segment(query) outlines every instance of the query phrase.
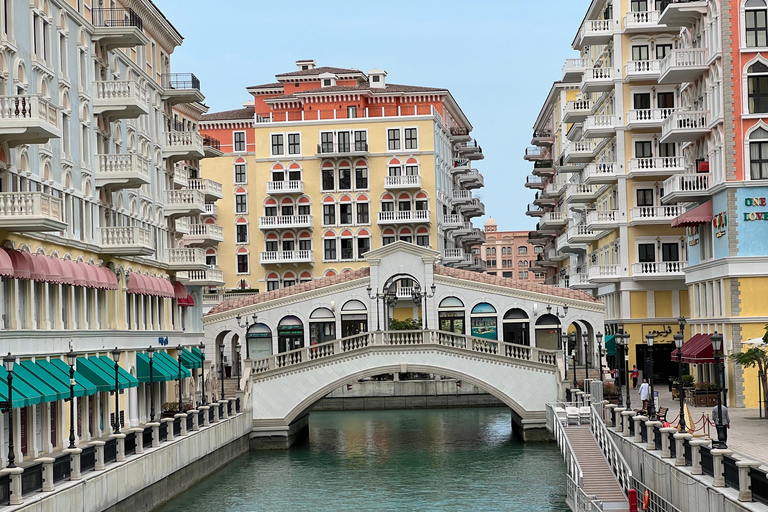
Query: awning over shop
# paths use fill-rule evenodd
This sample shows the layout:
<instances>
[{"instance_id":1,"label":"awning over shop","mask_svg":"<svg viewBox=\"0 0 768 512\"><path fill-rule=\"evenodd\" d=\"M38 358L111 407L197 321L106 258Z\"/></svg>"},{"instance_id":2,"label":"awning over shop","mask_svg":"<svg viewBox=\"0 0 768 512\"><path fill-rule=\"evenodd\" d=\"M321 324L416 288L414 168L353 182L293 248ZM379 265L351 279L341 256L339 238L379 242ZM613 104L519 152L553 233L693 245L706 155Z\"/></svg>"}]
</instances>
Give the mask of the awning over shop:
<instances>
[{"instance_id":1,"label":"awning over shop","mask_svg":"<svg viewBox=\"0 0 768 512\"><path fill-rule=\"evenodd\" d=\"M175 297L177 300L181 300L185 299L188 295L188 293L185 287L182 283L176 281L173 285Z\"/></svg>"},{"instance_id":2,"label":"awning over shop","mask_svg":"<svg viewBox=\"0 0 768 512\"><path fill-rule=\"evenodd\" d=\"M83 357L79 357L77 360L76 370L83 375L96 386L97 390L101 392L113 390L114 388L114 369L111 375L105 372L102 367L94 362L97 358L90 359Z\"/></svg>"},{"instance_id":3,"label":"awning over shop","mask_svg":"<svg viewBox=\"0 0 768 512\"><path fill-rule=\"evenodd\" d=\"M193 297L191 295L187 295L187 297L183 299L179 299L177 300L177 304L182 307L193 307L195 304Z\"/></svg>"},{"instance_id":4,"label":"awning over shop","mask_svg":"<svg viewBox=\"0 0 768 512\"><path fill-rule=\"evenodd\" d=\"M70 395L69 386L50 376L38 363L30 360L26 360L14 365L14 376L20 375L33 387L38 388L33 381L34 379L55 392L55 399L51 400L44 400L44 402L67 399Z\"/></svg>"},{"instance_id":5,"label":"awning over shop","mask_svg":"<svg viewBox=\"0 0 768 512\"><path fill-rule=\"evenodd\" d=\"M681 349L682 353L682 362L692 364L714 364L714 355L711 340L711 334L697 334L693 336L687 341L683 345ZM672 351L671 357L673 362L677 362L678 348Z\"/></svg>"},{"instance_id":6,"label":"awning over shop","mask_svg":"<svg viewBox=\"0 0 768 512\"><path fill-rule=\"evenodd\" d=\"M198 352L197 356L185 348L182 348L182 363L187 369L202 368L202 363Z\"/></svg>"},{"instance_id":7,"label":"awning over shop","mask_svg":"<svg viewBox=\"0 0 768 512\"><path fill-rule=\"evenodd\" d=\"M16 408L34 405L43 402L42 397L39 392L32 388L23 380L19 378L17 378L15 374L12 382L13 394L12 408ZM8 401L8 373L4 367L0 366L0 401Z\"/></svg>"},{"instance_id":8,"label":"awning over shop","mask_svg":"<svg viewBox=\"0 0 768 512\"><path fill-rule=\"evenodd\" d=\"M150 367L149 358L146 353L137 353L137 376L139 382L150 382ZM156 360L152 369L152 382L159 382L172 380L176 380L176 375L171 373L164 364L157 364Z\"/></svg>"},{"instance_id":9,"label":"awning over shop","mask_svg":"<svg viewBox=\"0 0 768 512\"><path fill-rule=\"evenodd\" d=\"M53 377L69 387L69 366L62 359L52 359L51 361L43 360L37 361L37 364ZM75 381L74 394L77 397L93 395L98 392L97 387L81 374L75 370L74 377Z\"/></svg>"},{"instance_id":10,"label":"awning over shop","mask_svg":"<svg viewBox=\"0 0 768 512\"><path fill-rule=\"evenodd\" d=\"M14 271L13 277L16 279L30 279L31 268L28 260L24 257L22 252L11 249L4 249L11 260Z\"/></svg>"},{"instance_id":11,"label":"awning over shop","mask_svg":"<svg viewBox=\"0 0 768 512\"><path fill-rule=\"evenodd\" d=\"M0 248L0 276L4 277L8 277L12 278L14 275L14 271L13 264L10 257L6 251Z\"/></svg>"},{"instance_id":12,"label":"awning over shop","mask_svg":"<svg viewBox=\"0 0 768 512\"><path fill-rule=\"evenodd\" d=\"M122 367L118 365L118 385L119 389L125 389L138 386L138 380ZM112 384L111 388L114 389L115 365L114 361L108 356L103 355L96 358L91 358L90 360L102 365L102 367L111 377Z\"/></svg>"},{"instance_id":13,"label":"awning over shop","mask_svg":"<svg viewBox=\"0 0 768 512\"><path fill-rule=\"evenodd\" d=\"M616 356L616 349L615 336L611 334L612 335L606 335L604 340L605 344L606 356Z\"/></svg>"},{"instance_id":14,"label":"awning over shop","mask_svg":"<svg viewBox=\"0 0 768 512\"><path fill-rule=\"evenodd\" d=\"M179 362L164 351L159 351L155 353L156 359L165 363L166 367L173 372L174 378L178 378L179 370ZM182 378L191 377L191 372L184 366L182 361L181 370L181 374Z\"/></svg>"},{"instance_id":15,"label":"awning over shop","mask_svg":"<svg viewBox=\"0 0 768 512\"><path fill-rule=\"evenodd\" d=\"M711 199L677 217L671 221L671 227L690 227L711 222L713 218L713 205Z\"/></svg>"}]
</instances>

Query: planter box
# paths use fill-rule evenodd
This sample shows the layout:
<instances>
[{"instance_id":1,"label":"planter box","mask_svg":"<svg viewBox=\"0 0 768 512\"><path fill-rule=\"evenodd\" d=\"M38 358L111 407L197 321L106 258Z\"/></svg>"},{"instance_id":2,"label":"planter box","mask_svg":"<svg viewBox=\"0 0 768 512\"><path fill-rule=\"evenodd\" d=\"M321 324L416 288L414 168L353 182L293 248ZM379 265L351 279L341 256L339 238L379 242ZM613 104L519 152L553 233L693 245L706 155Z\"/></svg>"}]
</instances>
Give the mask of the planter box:
<instances>
[{"instance_id":1,"label":"planter box","mask_svg":"<svg viewBox=\"0 0 768 512\"><path fill-rule=\"evenodd\" d=\"M718 391L700 390L695 390L693 396L693 402L696 407L713 407L717 405ZM723 391L727 393L727 389Z\"/></svg>"}]
</instances>

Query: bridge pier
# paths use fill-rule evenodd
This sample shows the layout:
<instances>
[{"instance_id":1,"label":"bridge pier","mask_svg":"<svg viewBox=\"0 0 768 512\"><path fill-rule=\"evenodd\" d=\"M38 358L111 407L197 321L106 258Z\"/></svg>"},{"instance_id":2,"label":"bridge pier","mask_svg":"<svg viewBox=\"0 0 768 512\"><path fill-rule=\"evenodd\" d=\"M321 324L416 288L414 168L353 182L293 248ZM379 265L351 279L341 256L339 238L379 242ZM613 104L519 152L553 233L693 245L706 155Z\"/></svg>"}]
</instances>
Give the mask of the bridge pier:
<instances>
[{"instance_id":1,"label":"bridge pier","mask_svg":"<svg viewBox=\"0 0 768 512\"><path fill-rule=\"evenodd\" d=\"M523 418L512 409L510 409L511 417L511 424L513 432L526 443L545 442L550 442L554 440L552 433L548 430L544 421L540 419Z\"/></svg>"},{"instance_id":2,"label":"bridge pier","mask_svg":"<svg viewBox=\"0 0 768 512\"><path fill-rule=\"evenodd\" d=\"M257 425L255 421L249 439L249 446L251 450L286 450L298 442L308 439L309 433L309 412L293 421L289 426L271 426Z\"/></svg>"}]
</instances>

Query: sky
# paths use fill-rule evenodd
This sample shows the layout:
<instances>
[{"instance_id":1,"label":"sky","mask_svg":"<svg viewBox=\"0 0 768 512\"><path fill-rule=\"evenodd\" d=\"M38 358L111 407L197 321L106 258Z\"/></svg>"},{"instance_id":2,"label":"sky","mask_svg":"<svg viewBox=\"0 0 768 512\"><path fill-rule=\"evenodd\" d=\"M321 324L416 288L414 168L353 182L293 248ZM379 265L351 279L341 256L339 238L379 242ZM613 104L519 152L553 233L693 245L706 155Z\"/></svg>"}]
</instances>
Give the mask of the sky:
<instances>
[{"instance_id":1,"label":"sky","mask_svg":"<svg viewBox=\"0 0 768 512\"><path fill-rule=\"evenodd\" d=\"M536 221L525 215L526 205L533 201L533 192L522 185L534 166L521 158L530 144L533 124L554 81L561 79L564 60L578 55L570 47L590 0L477 0L473 2L448 0L396 0L380 1L296 0L289 2L241 0L153 0L185 39L172 55L172 72L193 72L199 79L211 112L240 108L250 97L245 87L274 81L274 74L293 71L297 59L315 59L318 66L387 70L389 83L448 88L474 127L472 134L482 147L485 158L474 166L485 176L485 187L475 192L486 205L486 217L474 220L478 228L489 215L497 220L499 230L533 230Z\"/></svg>"}]
</instances>

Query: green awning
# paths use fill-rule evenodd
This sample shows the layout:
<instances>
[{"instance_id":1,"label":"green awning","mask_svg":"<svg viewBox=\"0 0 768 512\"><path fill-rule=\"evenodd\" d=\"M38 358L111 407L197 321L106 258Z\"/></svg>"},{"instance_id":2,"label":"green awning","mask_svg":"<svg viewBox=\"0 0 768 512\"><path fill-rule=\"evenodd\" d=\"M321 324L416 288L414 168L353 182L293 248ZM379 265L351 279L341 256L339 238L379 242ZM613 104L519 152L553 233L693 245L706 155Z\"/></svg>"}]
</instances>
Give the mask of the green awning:
<instances>
[{"instance_id":1,"label":"green awning","mask_svg":"<svg viewBox=\"0 0 768 512\"><path fill-rule=\"evenodd\" d=\"M182 361L183 365L189 369L200 368L202 367L202 362L199 354L194 354L185 348L182 348Z\"/></svg>"},{"instance_id":2,"label":"green awning","mask_svg":"<svg viewBox=\"0 0 768 512\"><path fill-rule=\"evenodd\" d=\"M604 340L605 342L606 356L616 356L616 346L615 339L614 335L606 335Z\"/></svg>"},{"instance_id":3,"label":"green awning","mask_svg":"<svg viewBox=\"0 0 768 512\"><path fill-rule=\"evenodd\" d=\"M42 403L56 401L60 399L59 393L50 385L19 363L18 362L14 365L13 372L14 383L18 379L23 381L40 394ZM66 398L67 394L62 398Z\"/></svg>"},{"instance_id":4,"label":"green awning","mask_svg":"<svg viewBox=\"0 0 768 512\"><path fill-rule=\"evenodd\" d=\"M21 379L16 378L15 374L12 382L13 390L13 398L12 407L16 408L29 406L43 402L40 394ZM0 364L0 401L8 401L7 371Z\"/></svg>"},{"instance_id":5,"label":"green awning","mask_svg":"<svg viewBox=\"0 0 768 512\"><path fill-rule=\"evenodd\" d=\"M139 382L150 382L150 367L149 358L146 353L137 353L137 366L137 375ZM164 365L158 364L156 360L152 370L152 381L155 382L174 380L175 376L171 374L169 370Z\"/></svg>"},{"instance_id":6,"label":"green awning","mask_svg":"<svg viewBox=\"0 0 768 512\"><path fill-rule=\"evenodd\" d=\"M164 353L160 351L156 351L154 357L154 365L155 369L159 368L163 368L165 373L170 376L169 380L173 380L177 379L178 375L176 364L169 364L168 360L160 355Z\"/></svg>"},{"instance_id":7,"label":"green awning","mask_svg":"<svg viewBox=\"0 0 768 512\"><path fill-rule=\"evenodd\" d=\"M118 389L125 389L138 386L138 380L122 367L118 365ZM98 364L101 364L103 369L111 376L112 388L114 390L115 367L115 362L107 356L100 356L96 358L91 359Z\"/></svg>"},{"instance_id":8,"label":"green awning","mask_svg":"<svg viewBox=\"0 0 768 512\"><path fill-rule=\"evenodd\" d=\"M167 352L161 351L156 352L156 357L159 356L160 360L166 362L166 366L173 371L174 378L177 379L179 374L179 364L178 360L173 358ZM181 368L181 377L186 378L191 377L191 372L182 363Z\"/></svg>"},{"instance_id":9,"label":"green awning","mask_svg":"<svg viewBox=\"0 0 768 512\"><path fill-rule=\"evenodd\" d=\"M13 368L15 373L17 369L17 366L28 372L42 383L52 389L53 389L57 396L56 400L61 400L68 399L70 395L69 385L63 383L57 379L51 377L49 373L44 370L38 363L30 360L25 360Z\"/></svg>"},{"instance_id":10,"label":"green awning","mask_svg":"<svg viewBox=\"0 0 768 512\"><path fill-rule=\"evenodd\" d=\"M39 365L53 377L57 379L68 387L69 385L69 379L70 367L62 359L55 359L49 360L38 360L37 363ZM98 391L95 385L92 383L81 374L75 371L74 376L75 381L74 394L76 397L89 396L97 393Z\"/></svg>"},{"instance_id":11,"label":"green awning","mask_svg":"<svg viewBox=\"0 0 768 512\"><path fill-rule=\"evenodd\" d=\"M91 360L84 357L78 357L77 361L76 370L83 375L96 386L97 390L101 392L108 391L114 389L114 374L111 376L104 371L101 366L97 365Z\"/></svg>"}]
</instances>

